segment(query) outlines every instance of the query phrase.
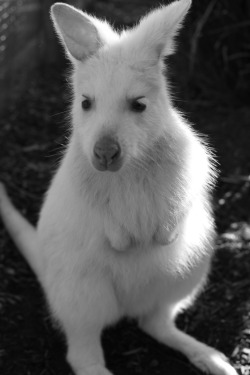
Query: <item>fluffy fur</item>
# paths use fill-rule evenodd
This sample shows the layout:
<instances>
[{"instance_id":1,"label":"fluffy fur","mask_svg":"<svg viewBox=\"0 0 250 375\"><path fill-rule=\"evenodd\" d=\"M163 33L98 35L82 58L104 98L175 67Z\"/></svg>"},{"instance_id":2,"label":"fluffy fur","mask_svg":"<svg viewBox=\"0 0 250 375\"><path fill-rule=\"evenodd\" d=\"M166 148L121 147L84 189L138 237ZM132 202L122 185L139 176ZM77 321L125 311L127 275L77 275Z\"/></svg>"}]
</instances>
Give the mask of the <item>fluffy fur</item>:
<instances>
[{"instance_id":1,"label":"fluffy fur","mask_svg":"<svg viewBox=\"0 0 250 375\"><path fill-rule=\"evenodd\" d=\"M151 12L133 29L118 34L109 25L66 4L57 3L52 8L52 16L56 31L73 65L72 84L73 92L71 137L64 156L46 195L37 229L33 229L18 213L9 201L3 186L0 191L0 210L4 221L17 244L33 267L42 284L54 316L62 325L68 339L68 359L77 375L97 375L106 373L100 339L102 329L125 315L138 318L142 328L159 340L172 347L183 352L199 368L217 375L236 375L235 371L222 354L179 331L174 324L176 314L191 303L204 284L208 272L213 251L214 226L209 197L215 174L209 150L187 122L173 107L163 71L162 58L173 52L175 36L190 6L190 0L180 0ZM122 167L115 172L101 172L93 166L93 150L96 142L105 135L112 135L121 145ZM137 97L147 108L141 113L134 113L128 104ZM82 109L83 96L91 99L92 107L87 112Z\"/></svg>"}]
</instances>

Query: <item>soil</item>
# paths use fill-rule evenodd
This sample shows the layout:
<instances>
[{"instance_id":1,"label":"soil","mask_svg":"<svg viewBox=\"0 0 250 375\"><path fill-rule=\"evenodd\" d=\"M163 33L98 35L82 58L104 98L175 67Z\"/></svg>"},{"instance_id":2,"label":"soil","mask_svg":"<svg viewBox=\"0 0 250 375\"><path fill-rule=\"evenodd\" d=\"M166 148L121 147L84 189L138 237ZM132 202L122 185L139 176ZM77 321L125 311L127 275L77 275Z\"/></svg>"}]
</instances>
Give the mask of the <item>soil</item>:
<instances>
[{"instance_id":1,"label":"soil","mask_svg":"<svg viewBox=\"0 0 250 375\"><path fill-rule=\"evenodd\" d=\"M216 243L216 252L208 285L193 307L179 317L177 323L180 328L202 341L224 352L241 375L250 374L250 150L249 146L250 132L250 109L246 106L236 105L232 102L221 105L212 99L206 103L182 93L176 81L176 89L179 99L176 103L177 107L185 112L198 131L208 135L210 143L216 151L220 169L220 175L214 196L214 204L218 235ZM47 188L67 139L68 127L66 116L68 112L69 98L65 75L58 67L41 67L27 85L27 90L17 102L10 104L5 114L0 120L0 179L4 181L15 204L32 223L36 223L43 195ZM0 370L2 375L66 375L73 374L65 359L66 347L64 335L52 320L38 281L24 259L17 250L0 222ZM117 325L106 330L103 334L103 344L108 368L116 375L155 375L167 373L177 375L197 375L201 372L193 367L184 356L158 343L140 330L135 321L124 320ZM128 12L113 10L117 2L108 2L109 6L104 7L104 2L98 1L92 11L99 15L117 15L118 24L131 24L134 20ZM135 18L149 6L146 1L145 6L135 13Z\"/></svg>"}]
</instances>

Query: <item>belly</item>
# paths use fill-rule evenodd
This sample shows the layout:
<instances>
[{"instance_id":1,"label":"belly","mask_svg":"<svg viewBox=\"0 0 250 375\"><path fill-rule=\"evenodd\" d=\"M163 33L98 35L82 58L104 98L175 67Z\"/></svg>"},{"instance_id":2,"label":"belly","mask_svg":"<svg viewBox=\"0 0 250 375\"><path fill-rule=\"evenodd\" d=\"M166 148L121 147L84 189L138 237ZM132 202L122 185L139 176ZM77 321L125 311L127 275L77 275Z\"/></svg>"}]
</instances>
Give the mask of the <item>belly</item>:
<instances>
[{"instance_id":1,"label":"belly","mask_svg":"<svg viewBox=\"0 0 250 375\"><path fill-rule=\"evenodd\" d=\"M198 291L206 279L210 264L210 256L204 257L191 268L187 269L185 273L181 273L171 272L171 264L164 264L156 249L156 251L149 254L142 254L136 258L135 255L129 259L125 257L121 262L113 263L113 269L111 270L113 287L115 291L116 296L122 315L137 317L148 314L160 305L173 306L190 297ZM164 261L167 262L166 256Z\"/></svg>"}]
</instances>

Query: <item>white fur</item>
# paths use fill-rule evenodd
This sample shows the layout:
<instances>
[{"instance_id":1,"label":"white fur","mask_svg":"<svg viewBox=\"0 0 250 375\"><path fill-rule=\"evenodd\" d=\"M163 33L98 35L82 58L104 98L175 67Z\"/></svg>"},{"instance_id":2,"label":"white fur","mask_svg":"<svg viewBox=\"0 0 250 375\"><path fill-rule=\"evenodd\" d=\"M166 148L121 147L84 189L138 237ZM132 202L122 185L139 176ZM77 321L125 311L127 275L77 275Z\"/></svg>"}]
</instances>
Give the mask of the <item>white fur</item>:
<instances>
[{"instance_id":1,"label":"white fur","mask_svg":"<svg viewBox=\"0 0 250 375\"><path fill-rule=\"evenodd\" d=\"M173 108L163 73L162 57L172 52L174 37L190 5L190 0L181 0L152 12L134 29L118 34L108 25L65 4L55 4L52 9L52 16L58 34L73 64L72 85L74 96L72 106L72 133L65 155L48 191L42 208L36 236L38 245L36 269L54 315L62 325L68 340L68 359L77 375L106 374L100 340L100 333L105 326L115 322L124 315L138 317L142 328L170 346L183 352L197 366L216 375L236 375L235 371L221 354L181 332L174 325L174 318L179 311L190 304L205 282L213 252L214 225L209 200L209 196L215 175L209 150L183 117ZM124 163L118 172L101 172L96 170L92 164L93 149L96 142L103 135L111 135L117 139L121 146ZM7 226L12 227L12 219L8 219L10 210L15 217L15 211L2 189L0 204L1 211ZM144 113L131 112L128 104L130 98L143 96L142 102L148 105ZM84 112L81 107L82 95L90 97L94 104L90 111ZM28 236L19 246L23 248L28 241Z\"/></svg>"}]
</instances>

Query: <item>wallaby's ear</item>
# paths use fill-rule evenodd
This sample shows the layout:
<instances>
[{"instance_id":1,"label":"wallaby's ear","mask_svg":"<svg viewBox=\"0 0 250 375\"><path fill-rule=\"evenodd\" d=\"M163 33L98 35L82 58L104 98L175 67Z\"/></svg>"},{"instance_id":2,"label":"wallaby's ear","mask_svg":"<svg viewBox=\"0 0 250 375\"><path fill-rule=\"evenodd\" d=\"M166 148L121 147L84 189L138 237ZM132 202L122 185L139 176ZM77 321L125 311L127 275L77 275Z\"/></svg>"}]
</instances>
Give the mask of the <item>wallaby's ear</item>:
<instances>
[{"instance_id":1,"label":"wallaby's ear","mask_svg":"<svg viewBox=\"0 0 250 375\"><path fill-rule=\"evenodd\" d=\"M117 38L117 34L112 29L110 25L86 14L67 4L61 3L56 3L51 8L51 15L55 29L65 48L69 58L82 61L96 53L99 48L105 43Z\"/></svg>"},{"instance_id":2,"label":"wallaby's ear","mask_svg":"<svg viewBox=\"0 0 250 375\"><path fill-rule=\"evenodd\" d=\"M136 43L137 51L143 55L146 60L157 61L161 58L174 52L174 40L191 5L191 0L178 0L180 1L175 1L168 5L157 9L153 11L143 18L137 27L130 33L132 43Z\"/></svg>"}]
</instances>

